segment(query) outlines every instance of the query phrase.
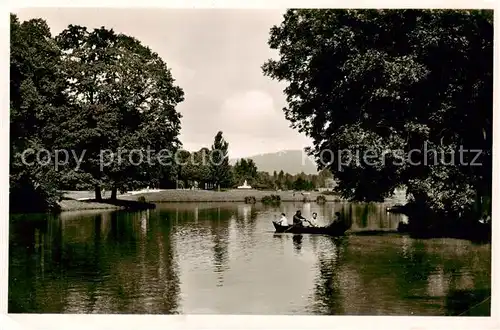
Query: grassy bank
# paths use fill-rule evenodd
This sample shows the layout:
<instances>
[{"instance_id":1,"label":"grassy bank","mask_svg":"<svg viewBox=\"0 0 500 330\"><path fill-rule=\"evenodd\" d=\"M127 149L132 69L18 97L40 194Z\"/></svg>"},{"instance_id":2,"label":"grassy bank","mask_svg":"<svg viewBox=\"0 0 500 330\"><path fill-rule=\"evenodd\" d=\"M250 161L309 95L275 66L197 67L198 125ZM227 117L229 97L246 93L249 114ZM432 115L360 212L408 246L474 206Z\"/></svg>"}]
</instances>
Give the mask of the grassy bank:
<instances>
[{"instance_id":1,"label":"grassy bank","mask_svg":"<svg viewBox=\"0 0 500 330\"><path fill-rule=\"evenodd\" d=\"M103 201L98 201L90 199L86 200L80 200L66 199L59 202L60 207L62 212L69 211L92 210L111 210L115 209L116 210L120 209L129 210L139 210L150 209L155 208L155 205L151 203L145 203L134 200L127 200L121 199L113 201L106 199L101 200Z\"/></svg>"},{"instance_id":2,"label":"grassy bank","mask_svg":"<svg viewBox=\"0 0 500 330\"><path fill-rule=\"evenodd\" d=\"M201 190L173 190L156 191L147 193L129 194L118 195L119 200L112 202L108 199L104 199L99 202L93 199L94 193L90 191L68 191L64 192L65 199L59 202L62 211L94 210L117 209L141 209L154 208L154 203L177 202L245 202L245 197L253 196L259 203L265 196L274 195L280 195L281 201L288 202L303 202L305 198L309 201L315 201L318 196L324 196L327 202L340 201L339 197L335 195L324 195L318 192L303 193L290 191L275 192L277 191L245 190L211 191ZM144 198L147 203L141 203L137 200Z\"/></svg>"},{"instance_id":3,"label":"grassy bank","mask_svg":"<svg viewBox=\"0 0 500 330\"><path fill-rule=\"evenodd\" d=\"M254 189L244 190L213 191L201 190L178 190L173 189L146 193L134 194L125 194L117 196L122 200L136 200L143 195L146 201L154 203L165 202L245 202L245 197L254 196L257 201L261 201L264 196L275 195L280 195L281 201L296 202L302 202L305 197L311 201L315 201L318 196L323 194L317 192L313 192L301 194L300 192L286 191L279 192L274 191L252 190ZM64 193L66 197L71 199L88 198L94 198L93 192L79 191L69 191ZM339 197L335 195L324 195L327 201L340 201Z\"/></svg>"},{"instance_id":4,"label":"grassy bank","mask_svg":"<svg viewBox=\"0 0 500 330\"><path fill-rule=\"evenodd\" d=\"M248 190L211 191L199 190L165 190L160 192L145 193L128 196L122 196L121 198L128 200L137 200L138 196L143 196L149 202L157 203L162 202L245 202L245 197L253 196L259 203L265 196L274 195L279 195L282 202L303 202L305 197L310 201L315 201L318 195L322 195L318 192L311 192L308 194L295 193L292 191L284 191L280 192L272 191ZM338 201L340 200L338 196L330 195L325 196L327 201Z\"/></svg>"}]
</instances>

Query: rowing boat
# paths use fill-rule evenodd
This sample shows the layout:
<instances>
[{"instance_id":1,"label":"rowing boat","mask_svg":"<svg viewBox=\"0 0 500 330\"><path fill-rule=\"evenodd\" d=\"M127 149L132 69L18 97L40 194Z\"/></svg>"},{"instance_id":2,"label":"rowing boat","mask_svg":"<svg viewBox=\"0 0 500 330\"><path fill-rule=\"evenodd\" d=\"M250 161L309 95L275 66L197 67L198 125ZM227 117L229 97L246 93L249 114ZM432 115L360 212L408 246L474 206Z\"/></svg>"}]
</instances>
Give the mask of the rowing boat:
<instances>
[{"instance_id":1,"label":"rowing boat","mask_svg":"<svg viewBox=\"0 0 500 330\"><path fill-rule=\"evenodd\" d=\"M276 233L282 233L287 232L285 233L304 234L319 234L335 236L339 236L343 235L349 229L344 223L340 222L335 222L328 226L324 227L303 227L290 225L286 226L282 226L274 222L273 221L274 228L275 226Z\"/></svg>"}]
</instances>

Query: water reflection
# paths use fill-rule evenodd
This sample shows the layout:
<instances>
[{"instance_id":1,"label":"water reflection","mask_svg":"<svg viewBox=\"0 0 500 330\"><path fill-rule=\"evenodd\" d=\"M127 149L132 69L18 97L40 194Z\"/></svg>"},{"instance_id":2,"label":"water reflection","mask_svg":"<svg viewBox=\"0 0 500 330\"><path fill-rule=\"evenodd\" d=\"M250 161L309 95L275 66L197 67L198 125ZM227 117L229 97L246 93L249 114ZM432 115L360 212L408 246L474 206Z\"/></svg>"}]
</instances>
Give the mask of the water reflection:
<instances>
[{"instance_id":1,"label":"water reflection","mask_svg":"<svg viewBox=\"0 0 500 330\"><path fill-rule=\"evenodd\" d=\"M326 243L324 252L319 254L317 265L319 273L314 290L312 301L312 310L315 314L338 315L345 314L340 288L342 284L340 276L341 250L340 245L345 242L331 238L325 239L323 243Z\"/></svg>"},{"instance_id":2,"label":"water reflection","mask_svg":"<svg viewBox=\"0 0 500 330\"><path fill-rule=\"evenodd\" d=\"M315 203L283 203L278 207L222 203L207 203L201 204L174 203L160 206L155 210L140 212L87 212L65 213L58 217L36 216L31 215L10 218L9 312L66 313L195 313L371 315L488 315L490 288L490 245L474 245L466 241L446 239L432 240L417 240L391 232L400 220L397 215L387 214L383 204L356 204L342 203L319 205ZM317 235L274 234L271 222L274 216L282 212L290 217L300 208L306 217L317 211L319 225L330 223L335 212L352 221L353 231L380 230L390 232L383 235L349 235L340 239Z\"/></svg>"},{"instance_id":3,"label":"water reflection","mask_svg":"<svg viewBox=\"0 0 500 330\"><path fill-rule=\"evenodd\" d=\"M301 249L302 245L302 243L303 235L298 234L294 234L296 235L293 235L293 245L296 252L299 253Z\"/></svg>"},{"instance_id":4,"label":"water reflection","mask_svg":"<svg viewBox=\"0 0 500 330\"><path fill-rule=\"evenodd\" d=\"M11 268L13 272L11 279L12 286L21 287L29 292L20 294L14 289L9 292L12 304L8 307L14 311L38 312L118 313L123 312L152 313L174 313L176 309L176 298L178 291L174 257L170 241L163 236L161 230L156 231L156 241L148 235L148 213L105 212L91 215L77 214L72 218L62 217L44 219L50 229L42 235L29 219L21 219L15 223L16 230L11 241L12 257ZM31 250L28 257L36 262L23 260L24 269L17 266L23 250ZM35 230L32 235L26 232L26 228ZM35 242L22 241L31 237ZM44 280L38 280L40 274Z\"/></svg>"},{"instance_id":5,"label":"water reflection","mask_svg":"<svg viewBox=\"0 0 500 330\"><path fill-rule=\"evenodd\" d=\"M229 234L229 229L228 214L223 214L224 217L221 223L221 209L217 207L217 221L211 221L210 226L210 230L212 238L213 246L213 262L215 267L215 271L218 275L218 281L217 285L222 287L223 283L223 276L224 272L228 269L228 256Z\"/></svg>"}]
</instances>

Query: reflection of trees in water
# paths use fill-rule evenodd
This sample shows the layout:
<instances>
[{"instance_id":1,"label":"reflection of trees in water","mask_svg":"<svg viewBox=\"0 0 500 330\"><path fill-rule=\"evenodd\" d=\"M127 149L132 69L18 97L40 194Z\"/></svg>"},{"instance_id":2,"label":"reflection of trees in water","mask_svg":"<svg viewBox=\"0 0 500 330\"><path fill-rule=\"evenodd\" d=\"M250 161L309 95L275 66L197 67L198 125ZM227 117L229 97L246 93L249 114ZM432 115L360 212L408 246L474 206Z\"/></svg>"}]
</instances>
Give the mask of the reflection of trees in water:
<instances>
[{"instance_id":1,"label":"reflection of trees in water","mask_svg":"<svg viewBox=\"0 0 500 330\"><path fill-rule=\"evenodd\" d=\"M23 223L21 236L24 248L24 252L16 251L15 245L11 247L12 265L15 265L15 258L24 254L27 258L23 263L26 268L17 276L15 266L12 270L11 276L23 279L24 284L15 284L18 290L29 292L29 299L23 298L23 294L16 293L16 299L22 300L20 312L30 311L61 312L68 303L68 288L72 283L67 278L77 278L82 282L87 283L83 290L87 293L87 299L80 305L88 304L92 305L95 301L97 286L93 280L100 266L102 252L100 239L101 221L102 215L94 214L86 219L79 214L74 221L67 219L63 220L59 217L48 217L42 222L31 222Z\"/></svg>"},{"instance_id":2,"label":"reflection of trees in water","mask_svg":"<svg viewBox=\"0 0 500 330\"><path fill-rule=\"evenodd\" d=\"M155 238L151 240L152 250L157 249L158 251L157 255L153 255L157 262L157 268L151 277L151 281L154 281L156 275L158 278L158 284L156 290L160 300L160 306L157 305L156 312L169 314L177 312L179 307L179 301L180 285L178 264L177 260L178 256L176 255L174 238L170 226L161 226L165 223L160 219L155 219L153 231Z\"/></svg>"},{"instance_id":3,"label":"reflection of trees in water","mask_svg":"<svg viewBox=\"0 0 500 330\"><path fill-rule=\"evenodd\" d=\"M427 299L421 299L424 294L422 290L426 289L428 276L434 269L432 262L427 259L423 251L406 246L402 249L398 247L397 240L387 239L382 236L376 237L369 236L365 237L350 237L351 244L345 255L345 266L341 274L345 287L341 288L345 306L350 306L345 312L349 314L409 314L413 312L418 316L420 311L429 314L429 308L435 311L435 307L429 307L428 304L434 302ZM404 255L400 251L406 251Z\"/></svg>"},{"instance_id":4,"label":"reflection of trees in water","mask_svg":"<svg viewBox=\"0 0 500 330\"><path fill-rule=\"evenodd\" d=\"M245 232L250 230L254 228L256 218L258 213L255 207L256 206L244 204L246 205L238 205L237 214L237 218L238 222L242 225L241 228L245 230Z\"/></svg>"},{"instance_id":5,"label":"reflection of trees in water","mask_svg":"<svg viewBox=\"0 0 500 330\"><path fill-rule=\"evenodd\" d=\"M219 285L222 285L223 279L223 274L228 268L229 256L228 258L230 229L231 221L237 213L231 205L224 206L214 206L208 205L200 207L199 206L187 208L182 208L176 207L177 212L173 214L171 210L167 209L162 210L163 217L178 219L172 229L176 234L183 237L190 236L196 237L204 246L207 242L211 247L211 257L214 268L214 272L219 276Z\"/></svg>"},{"instance_id":6,"label":"reflection of trees in water","mask_svg":"<svg viewBox=\"0 0 500 330\"><path fill-rule=\"evenodd\" d=\"M197 224L192 210L155 210L148 213L106 212L68 217L63 220L59 217L38 220L30 218L10 225L9 268L9 312L73 312L174 313L179 311L179 257L177 248L181 235L188 237L191 233L208 244L205 255L210 256L221 283L229 262L229 219L236 214L235 208L199 209ZM315 235L318 246L318 275L310 305L314 313L326 314L393 313L437 314L458 315L487 315L489 306L490 261L482 248L457 240L417 240L406 237L347 237L343 241L357 242L346 249L343 243L332 240L332 248L322 246L329 238ZM239 232L231 238L231 244L246 245L249 250L261 236L256 230L257 209L251 205L244 218L242 213L233 221ZM313 203L310 211L317 211L320 216L339 210L328 204L316 208ZM345 204L343 211L346 215L358 206ZM294 248L309 245L294 237ZM377 208L377 213L382 217L384 213ZM277 237L291 237L285 234Z\"/></svg>"},{"instance_id":7,"label":"reflection of trees in water","mask_svg":"<svg viewBox=\"0 0 500 330\"><path fill-rule=\"evenodd\" d=\"M99 312L100 308L105 308L102 304L101 299L106 293L107 285L101 280L110 276L110 271L113 263L112 252L107 242L107 233L102 231L107 227L107 223L112 222L112 216L108 213L101 213L86 217L82 216L77 219L67 219L63 220L62 234L63 242L62 246L63 256L60 265L64 273L65 280L69 280L70 284L74 289L71 293L67 294L64 309L74 312ZM84 233L81 237L79 233Z\"/></svg>"},{"instance_id":8,"label":"reflection of trees in water","mask_svg":"<svg viewBox=\"0 0 500 330\"><path fill-rule=\"evenodd\" d=\"M126 241L115 244L116 248L113 258L113 267L109 281L106 285L112 296L108 305L100 307L103 312L107 309L124 313L155 313L167 314L174 313L178 310L179 290L179 274L172 234L171 223L160 216L159 212L137 212L126 217L126 225L130 228L125 232L132 233L135 240ZM117 219L121 224L121 219Z\"/></svg>"},{"instance_id":9,"label":"reflection of trees in water","mask_svg":"<svg viewBox=\"0 0 500 330\"><path fill-rule=\"evenodd\" d=\"M368 225L368 221L369 209L368 204L366 204L360 208L362 208L360 219L360 227L362 228L366 228Z\"/></svg>"},{"instance_id":10,"label":"reflection of trees in water","mask_svg":"<svg viewBox=\"0 0 500 330\"><path fill-rule=\"evenodd\" d=\"M300 251L302 247L302 243L303 235L299 234L294 234L292 238L293 242L294 249L297 253L300 252Z\"/></svg>"},{"instance_id":11,"label":"reflection of trees in water","mask_svg":"<svg viewBox=\"0 0 500 330\"><path fill-rule=\"evenodd\" d=\"M464 303L455 303L461 299L468 299L465 305L469 306L486 296L477 286L475 278L469 273L480 273L469 260L463 258L466 255L470 256L469 252L462 256L454 248L454 244L468 244L468 242L452 241L448 242L427 240L415 240L407 237L397 238L376 239L372 237L356 238L356 248L350 248L345 256L346 265L357 278L356 282L343 288L346 303L351 307L346 313L357 314L367 314L389 313L404 315L427 315L432 314L439 315L452 314L456 315L456 309L462 308ZM465 291L471 293L468 298L466 294L450 300L449 296L456 297L456 291Z\"/></svg>"},{"instance_id":12,"label":"reflection of trees in water","mask_svg":"<svg viewBox=\"0 0 500 330\"><path fill-rule=\"evenodd\" d=\"M155 227L151 229L148 214L136 213L113 212L63 219L57 218L47 221L48 229L42 233L35 222L22 226L22 250L18 250L15 243L11 249L12 271L10 275L18 279L9 282L15 289L9 292L10 310L19 312L40 311L44 312L107 313L113 312L142 313L173 313L178 309L179 281L172 242L169 237L169 227L160 228L164 222L153 220ZM16 267L16 263L25 267Z\"/></svg>"},{"instance_id":13,"label":"reflection of trees in water","mask_svg":"<svg viewBox=\"0 0 500 330\"><path fill-rule=\"evenodd\" d=\"M387 208L390 204L378 203L367 203L359 202L357 203L339 203L341 209L335 210L340 212L343 219L350 221L353 230L396 230L399 223L405 219L405 215L387 212Z\"/></svg>"},{"instance_id":14,"label":"reflection of trees in water","mask_svg":"<svg viewBox=\"0 0 500 330\"><path fill-rule=\"evenodd\" d=\"M9 234L9 268L8 272L9 276L8 291L8 313L31 312L36 312L38 307L39 280L43 279L45 271L47 270L44 266L46 255L45 245L49 243L46 238L46 234L48 230L48 216L34 215L10 216Z\"/></svg>"},{"instance_id":15,"label":"reflection of trees in water","mask_svg":"<svg viewBox=\"0 0 500 330\"><path fill-rule=\"evenodd\" d=\"M407 238L411 242L409 247L399 254L399 259L395 260L400 267L395 268L396 283L402 299L415 299L442 306L443 314L450 315L458 315L489 296L489 270L487 265L482 273L471 261L463 258L467 255L466 251L460 251L460 245L469 243L465 241L455 241L458 245L452 250L448 250L444 247L439 245L435 246L432 240L428 241L415 240ZM470 274L469 269L474 269L473 274L485 274L487 280L483 282L485 286L480 285L481 281L476 281L475 275Z\"/></svg>"},{"instance_id":16,"label":"reflection of trees in water","mask_svg":"<svg viewBox=\"0 0 500 330\"><path fill-rule=\"evenodd\" d=\"M218 278L218 285L222 286L224 272L228 269L229 255L230 228L232 225L237 226L242 225L239 220L235 220L241 212L237 212L232 205L225 204L221 206L213 206L210 204L203 207L198 207L185 209L186 218L175 226L176 236L183 237L181 240L187 243L196 245L201 244L202 247L192 247L191 250L200 248L205 249L211 258L214 271ZM189 242L189 239L185 238L190 236L196 237L197 242ZM248 210L248 217L250 217L250 210ZM186 245L184 248L189 249Z\"/></svg>"},{"instance_id":17,"label":"reflection of trees in water","mask_svg":"<svg viewBox=\"0 0 500 330\"><path fill-rule=\"evenodd\" d=\"M171 229L175 234L183 237L190 236L194 236L201 241L208 241L211 246L211 255L214 267L214 272L219 276L219 285L222 285L223 279L223 274L228 268L228 260L229 240L231 219L237 214L233 208L229 206L221 206L212 207L208 205L204 207L184 208L175 207L175 213L170 209L162 209L161 216L163 218L175 219L174 225Z\"/></svg>"},{"instance_id":18,"label":"reflection of trees in water","mask_svg":"<svg viewBox=\"0 0 500 330\"><path fill-rule=\"evenodd\" d=\"M397 227L397 223L402 219L402 216L397 214L387 213L386 209L387 205L382 203L363 203L343 203L340 211L343 218L350 221L354 230L359 229L394 229Z\"/></svg>"},{"instance_id":19,"label":"reflection of trees in water","mask_svg":"<svg viewBox=\"0 0 500 330\"><path fill-rule=\"evenodd\" d=\"M86 290L87 292L87 305L84 307L86 311L91 312L96 311L96 303L98 299L100 287L102 286L100 282L93 280L103 274L107 274L107 270L109 263L107 266L108 259L106 255L106 251L101 249L101 226L103 218L101 213L93 218L94 225L93 242L93 247L87 249L88 245L84 244L88 253L88 259L84 258L84 265L81 265L89 272L86 272L84 277L89 279ZM80 256L79 260L83 260ZM103 263L100 263L102 259Z\"/></svg>"},{"instance_id":20,"label":"reflection of trees in water","mask_svg":"<svg viewBox=\"0 0 500 330\"><path fill-rule=\"evenodd\" d=\"M328 249L319 253L318 256L318 273L314 289L312 308L314 313L330 315L340 315L344 314L343 300L340 286L342 285L339 277L341 264L342 264L342 252L345 248L346 240L327 237L320 237L326 242L330 243Z\"/></svg>"},{"instance_id":21,"label":"reflection of trees in water","mask_svg":"<svg viewBox=\"0 0 500 330\"><path fill-rule=\"evenodd\" d=\"M217 221L211 221L210 231L212 239L213 247L213 256L215 271L218 277L218 286L223 286L223 276L224 272L228 269L228 256L229 234L229 220L233 213L225 212L221 212L221 208L217 208Z\"/></svg>"},{"instance_id":22,"label":"reflection of trees in water","mask_svg":"<svg viewBox=\"0 0 500 330\"><path fill-rule=\"evenodd\" d=\"M256 239L257 217L258 213L256 207L253 205L238 205L236 217L236 221L234 221L236 231L234 237L235 235L235 244L239 245L241 246L240 250L244 250L243 251L251 249L255 244Z\"/></svg>"},{"instance_id":23,"label":"reflection of trees in water","mask_svg":"<svg viewBox=\"0 0 500 330\"><path fill-rule=\"evenodd\" d=\"M490 316L491 290L491 257L480 257L477 253L481 251L486 252L491 256L491 245L475 245L467 241L454 241L455 245L441 246L433 246L429 244L426 249L429 254L435 255L435 259L439 262L439 266L443 279L443 285L444 297L443 302L445 315L476 316ZM450 243L454 240L448 240Z\"/></svg>"},{"instance_id":24,"label":"reflection of trees in water","mask_svg":"<svg viewBox=\"0 0 500 330\"><path fill-rule=\"evenodd\" d=\"M397 227L393 227L391 223L391 219L388 215L388 213L385 206L380 206L376 208L377 216L377 217L379 220L379 224L378 224L380 229L392 229Z\"/></svg>"},{"instance_id":25,"label":"reflection of trees in water","mask_svg":"<svg viewBox=\"0 0 500 330\"><path fill-rule=\"evenodd\" d=\"M138 239L140 238L140 226L141 212L133 212L133 213L122 211L117 211L110 214L110 234L108 237L120 248L124 245L131 247L135 247L138 243ZM129 251L133 254L133 249Z\"/></svg>"},{"instance_id":26,"label":"reflection of trees in water","mask_svg":"<svg viewBox=\"0 0 500 330\"><path fill-rule=\"evenodd\" d=\"M398 274L396 278L399 291L404 293L405 295L414 290L425 286L428 280L429 276L435 269L436 262L440 262L435 259L425 251L425 246L423 242L413 241L409 249L407 247L405 253L397 253L394 262L397 263L399 267L394 267L394 271Z\"/></svg>"}]
</instances>

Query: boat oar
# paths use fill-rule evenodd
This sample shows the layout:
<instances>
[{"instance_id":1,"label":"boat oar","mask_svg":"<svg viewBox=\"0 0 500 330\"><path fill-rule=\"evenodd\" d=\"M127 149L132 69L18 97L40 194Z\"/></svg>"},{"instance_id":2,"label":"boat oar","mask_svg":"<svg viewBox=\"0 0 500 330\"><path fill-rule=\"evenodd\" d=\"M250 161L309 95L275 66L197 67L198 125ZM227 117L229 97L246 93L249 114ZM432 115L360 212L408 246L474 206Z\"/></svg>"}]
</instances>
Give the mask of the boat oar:
<instances>
[{"instance_id":1,"label":"boat oar","mask_svg":"<svg viewBox=\"0 0 500 330\"><path fill-rule=\"evenodd\" d=\"M317 227L317 226L309 221L310 220L305 219L304 221L308 222L312 227Z\"/></svg>"}]
</instances>

